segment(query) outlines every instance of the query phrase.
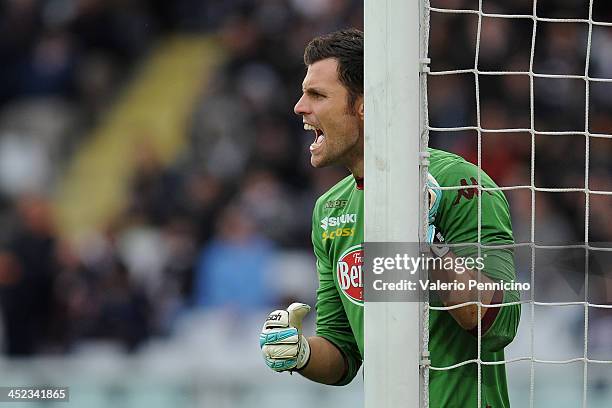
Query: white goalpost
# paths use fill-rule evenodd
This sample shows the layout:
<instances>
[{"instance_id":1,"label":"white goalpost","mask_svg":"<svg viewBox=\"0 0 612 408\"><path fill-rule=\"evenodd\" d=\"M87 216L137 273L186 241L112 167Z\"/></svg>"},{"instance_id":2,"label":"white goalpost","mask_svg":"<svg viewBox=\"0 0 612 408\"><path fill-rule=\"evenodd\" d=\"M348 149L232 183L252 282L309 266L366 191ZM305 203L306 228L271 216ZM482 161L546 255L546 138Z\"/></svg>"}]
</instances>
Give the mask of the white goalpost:
<instances>
[{"instance_id":1,"label":"white goalpost","mask_svg":"<svg viewBox=\"0 0 612 408\"><path fill-rule=\"evenodd\" d=\"M425 219L424 194L417 194L424 173L420 167L421 153L425 149L420 137L426 125L421 101L424 88L421 76L422 64L427 48L421 41L422 19L421 1L391 0L365 0L365 23L365 171L367 187L365 191L365 242L417 242ZM427 377L421 377L419 365L422 359L421 346L423 334L429 331L421 327L422 305L415 302L369 302L366 298L364 317L365 343L364 360L365 408L420 407L427 403L427 393L422 391Z\"/></svg>"}]
</instances>

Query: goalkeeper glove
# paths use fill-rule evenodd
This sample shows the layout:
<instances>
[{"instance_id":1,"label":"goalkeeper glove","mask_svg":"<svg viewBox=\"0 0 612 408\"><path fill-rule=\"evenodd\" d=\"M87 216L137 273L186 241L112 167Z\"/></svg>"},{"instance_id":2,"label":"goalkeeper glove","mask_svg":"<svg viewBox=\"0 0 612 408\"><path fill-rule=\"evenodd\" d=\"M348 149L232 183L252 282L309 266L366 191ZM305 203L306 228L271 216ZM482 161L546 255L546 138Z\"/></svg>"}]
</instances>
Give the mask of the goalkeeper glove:
<instances>
[{"instance_id":1,"label":"goalkeeper glove","mask_svg":"<svg viewBox=\"0 0 612 408\"><path fill-rule=\"evenodd\" d=\"M432 175L428 172L426 185L428 192L429 204L428 221L430 225L433 225L437 214L438 209L440 205L442 197L442 191L438 183Z\"/></svg>"},{"instance_id":2,"label":"goalkeeper glove","mask_svg":"<svg viewBox=\"0 0 612 408\"><path fill-rule=\"evenodd\" d=\"M277 310L270 313L263 326L260 336L260 345L265 362L272 369L278 372L299 370L307 364L310 356L310 347L308 342L302 334L302 320L310 310L310 306L302 303L293 303L285 310Z\"/></svg>"},{"instance_id":3,"label":"goalkeeper glove","mask_svg":"<svg viewBox=\"0 0 612 408\"><path fill-rule=\"evenodd\" d=\"M430 246L431 251L438 257L444 257L449 251L448 245L446 246L444 238L439 230L438 231L434 224L437 213L442 197L442 191L438 183L432 175L428 172L427 182L427 186L429 202L428 225L426 241Z\"/></svg>"}]
</instances>

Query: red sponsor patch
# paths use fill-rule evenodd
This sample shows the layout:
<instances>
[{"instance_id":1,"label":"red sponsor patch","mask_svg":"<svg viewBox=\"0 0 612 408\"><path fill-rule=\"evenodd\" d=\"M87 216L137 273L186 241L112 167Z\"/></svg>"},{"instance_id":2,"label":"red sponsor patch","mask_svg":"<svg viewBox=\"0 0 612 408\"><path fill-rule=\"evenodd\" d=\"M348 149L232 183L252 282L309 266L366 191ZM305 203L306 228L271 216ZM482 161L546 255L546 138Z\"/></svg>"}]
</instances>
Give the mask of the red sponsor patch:
<instances>
[{"instance_id":1,"label":"red sponsor patch","mask_svg":"<svg viewBox=\"0 0 612 408\"><path fill-rule=\"evenodd\" d=\"M342 254L337 264L337 277L340 289L345 296L352 302L359 305L363 305L363 285L362 276L363 254L363 249L361 245L357 245L350 248Z\"/></svg>"}]
</instances>

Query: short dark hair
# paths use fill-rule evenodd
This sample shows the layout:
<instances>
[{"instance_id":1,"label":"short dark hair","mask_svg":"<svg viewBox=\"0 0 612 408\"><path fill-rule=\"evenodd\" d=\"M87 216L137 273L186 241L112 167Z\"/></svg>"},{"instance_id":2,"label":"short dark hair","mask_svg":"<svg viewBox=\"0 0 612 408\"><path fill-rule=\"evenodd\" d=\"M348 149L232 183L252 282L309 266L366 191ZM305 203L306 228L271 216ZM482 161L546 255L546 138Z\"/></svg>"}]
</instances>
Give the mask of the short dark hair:
<instances>
[{"instance_id":1,"label":"short dark hair","mask_svg":"<svg viewBox=\"0 0 612 408\"><path fill-rule=\"evenodd\" d=\"M306 46L304 54L304 64L309 65L328 58L336 58L338 65L338 78L348 91L348 107L352 110L358 97L363 95L363 80L364 72L363 68L364 50L364 41L363 32L357 29L352 28L337 31L316 37Z\"/></svg>"}]
</instances>

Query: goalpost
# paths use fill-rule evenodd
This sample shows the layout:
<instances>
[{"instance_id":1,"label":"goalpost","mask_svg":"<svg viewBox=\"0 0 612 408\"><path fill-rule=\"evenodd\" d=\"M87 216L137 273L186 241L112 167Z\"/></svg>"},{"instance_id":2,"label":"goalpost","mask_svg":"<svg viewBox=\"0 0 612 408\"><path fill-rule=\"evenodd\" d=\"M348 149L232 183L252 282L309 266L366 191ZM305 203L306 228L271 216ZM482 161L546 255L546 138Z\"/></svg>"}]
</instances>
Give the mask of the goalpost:
<instances>
[{"instance_id":1,"label":"goalpost","mask_svg":"<svg viewBox=\"0 0 612 408\"><path fill-rule=\"evenodd\" d=\"M393 0L366 0L364 9L365 21L365 171L367 182L365 193L365 242L417 242L425 220L424 194L415 194L426 174L420 165L421 155L426 146L420 139L425 128L424 111L421 101L425 96L424 78L420 74L428 47L420 40L426 37L428 27L421 27L422 17L421 1ZM415 302L366 302L364 314L365 347L364 372L366 408L422 407L427 405L426 375L421 376L419 366L423 358L421 342L427 336L427 317L421 319L422 305Z\"/></svg>"}]
</instances>

